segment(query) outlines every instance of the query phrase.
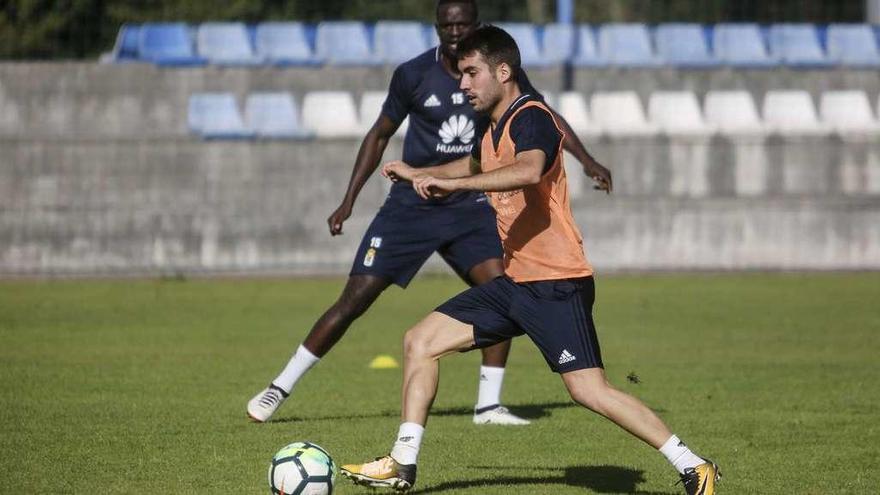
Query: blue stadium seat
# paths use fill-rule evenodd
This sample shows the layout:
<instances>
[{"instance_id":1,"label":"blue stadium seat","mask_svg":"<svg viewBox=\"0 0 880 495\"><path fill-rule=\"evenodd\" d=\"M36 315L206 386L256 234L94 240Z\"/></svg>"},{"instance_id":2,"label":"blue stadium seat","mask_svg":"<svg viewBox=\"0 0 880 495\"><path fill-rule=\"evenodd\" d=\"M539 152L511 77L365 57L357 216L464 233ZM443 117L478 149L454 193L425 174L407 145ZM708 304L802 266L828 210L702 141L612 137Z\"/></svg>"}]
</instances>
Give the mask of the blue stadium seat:
<instances>
[{"instance_id":1,"label":"blue stadium seat","mask_svg":"<svg viewBox=\"0 0 880 495\"><path fill-rule=\"evenodd\" d=\"M135 62L140 61L139 45L140 37L140 25L124 24L120 27L112 52L111 50L109 57L106 61L119 63L122 62Z\"/></svg>"},{"instance_id":2,"label":"blue stadium seat","mask_svg":"<svg viewBox=\"0 0 880 495\"><path fill-rule=\"evenodd\" d=\"M677 66L704 67L717 65L717 61L710 52L702 25L690 23L671 23L659 25L655 31L655 36L657 51L660 57L668 64Z\"/></svg>"},{"instance_id":3,"label":"blue stadium seat","mask_svg":"<svg viewBox=\"0 0 880 495\"><path fill-rule=\"evenodd\" d=\"M653 67L660 65L661 61L654 53L648 28L643 24L631 23L627 24L621 23L609 23L599 27L599 53L609 64L620 66Z\"/></svg>"},{"instance_id":4,"label":"blue stadium seat","mask_svg":"<svg viewBox=\"0 0 880 495\"><path fill-rule=\"evenodd\" d=\"M601 55L598 48L594 31L592 27L588 25L580 25L577 30L576 49L572 59L574 65L580 67L593 67L604 66L608 63Z\"/></svg>"},{"instance_id":5,"label":"blue stadium seat","mask_svg":"<svg viewBox=\"0 0 880 495\"><path fill-rule=\"evenodd\" d=\"M277 65L305 66L321 64L321 60L316 56L308 40L308 28L301 22L265 22L256 26L254 43L257 56L269 63Z\"/></svg>"},{"instance_id":6,"label":"blue stadium seat","mask_svg":"<svg viewBox=\"0 0 880 495\"><path fill-rule=\"evenodd\" d=\"M185 23L146 23L141 26L138 50L142 59L161 65L200 65L205 63L204 59L196 56L189 28Z\"/></svg>"},{"instance_id":7,"label":"blue stadium seat","mask_svg":"<svg viewBox=\"0 0 880 495\"><path fill-rule=\"evenodd\" d=\"M355 21L339 21L337 22L322 22L317 26L316 39L316 53L330 65L345 66L371 66L383 64L381 60L375 55L370 44L368 30L363 23Z\"/></svg>"},{"instance_id":8,"label":"blue stadium seat","mask_svg":"<svg viewBox=\"0 0 880 495\"><path fill-rule=\"evenodd\" d=\"M874 31L870 25L862 24L831 24L827 29L826 34L828 58L833 62L848 66L875 67L880 66L880 53Z\"/></svg>"},{"instance_id":9,"label":"blue stadium seat","mask_svg":"<svg viewBox=\"0 0 880 495\"><path fill-rule=\"evenodd\" d=\"M301 139L311 137L311 133L303 127L295 102L288 92L258 92L247 95L245 106L245 119L246 127L258 137L263 138L286 138Z\"/></svg>"},{"instance_id":10,"label":"blue stadium seat","mask_svg":"<svg viewBox=\"0 0 880 495\"><path fill-rule=\"evenodd\" d=\"M254 52L247 29L243 23L229 22L206 22L197 27L197 49L200 56L206 59L210 63L220 65L253 65L261 62Z\"/></svg>"},{"instance_id":11,"label":"blue stadium seat","mask_svg":"<svg viewBox=\"0 0 880 495\"><path fill-rule=\"evenodd\" d=\"M775 24L769 28L769 40L771 52L783 63L787 65L804 67L827 66L832 65L822 48L816 26L812 24Z\"/></svg>"},{"instance_id":12,"label":"blue stadium seat","mask_svg":"<svg viewBox=\"0 0 880 495\"><path fill-rule=\"evenodd\" d=\"M712 38L715 57L720 63L740 67L766 67L778 65L777 60L770 55L760 29L757 24L717 24L714 28Z\"/></svg>"},{"instance_id":13,"label":"blue stadium seat","mask_svg":"<svg viewBox=\"0 0 880 495\"><path fill-rule=\"evenodd\" d=\"M237 139L253 137L253 132L246 128L239 111L234 94L228 93L197 93L190 96L188 108L188 124L190 131L198 134L205 139Z\"/></svg>"},{"instance_id":14,"label":"blue stadium seat","mask_svg":"<svg viewBox=\"0 0 880 495\"><path fill-rule=\"evenodd\" d=\"M428 48L423 25L419 22L407 21L380 21L375 24L374 37L375 54L386 64L397 65L425 52Z\"/></svg>"},{"instance_id":15,"label":"blue stadium seat","mask_svg":"<svg viewBox=\"0 0 880 495\"><path fill-rule=\"evenodd\" d=\"M550 65L543 56L535 26L530 23L498 23L497 26L505 30L513 37L517 44L520 52L521 60L522 65L527 68L532 67L546 67Z\"/></svg>"},{"instance_id":16,"label":"blue stadium seat","mask_svg":"<svg viewBox=\"0 0 880 495\"><path fill-rule=\"evenodd\" d=\"M552 23L545 26L543 30L543 50L542 52L544 60L549 64L556 65L567 62L573 58L576 46L576 33L574 25L565 23Z\"/></svg>"}]
</instances>

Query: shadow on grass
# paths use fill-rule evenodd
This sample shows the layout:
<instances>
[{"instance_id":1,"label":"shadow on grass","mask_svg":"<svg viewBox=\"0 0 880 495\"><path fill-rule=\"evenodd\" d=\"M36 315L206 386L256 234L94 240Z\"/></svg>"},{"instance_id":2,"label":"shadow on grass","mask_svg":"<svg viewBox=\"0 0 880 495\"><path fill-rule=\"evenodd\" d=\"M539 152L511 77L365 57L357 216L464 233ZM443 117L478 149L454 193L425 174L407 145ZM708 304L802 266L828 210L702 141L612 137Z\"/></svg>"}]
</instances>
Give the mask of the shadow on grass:
<instances>
[{"instance_id":1,"label":"shadow on grass","mask_svg":"<svg viewBox=\"0 0 880 495\"><path fill-rule=\"evenodd\" d=\"M446 482L413 491L412 494L424 494L442 492L458 489L480 488L538 484L547 485L562 485L586 488L600 494L621 493L641 495L673 495L680 492L674 491L667 491L659 492L638 490L637 485L645 481L644 471L615 466L572 466L562 469L545 468L549 471L559 472L558 475L535 476L531 477L523 476L510 476L502 474L489 478ZM481 466L476 469L490 469L497 472L512 471L520 469L516 467L491 467Z\"/></svg>"},{"instance_id":2,"label":"shadow on grass","mask_svg":"<svg viewBox=\"0 0 880 495\"><path fill-rule=\"evenodd\" d=\"M278 423L330 421L394 417L398 417L400 413L396 409L376 412L344 414L340 415L317 415L305 417L301 416L291 416L271 420L267 423ZM551 410L578 406L572 402L554 402L541 404L529 404L509 407L512 413L527 419L538 419L549 415ZM469 407L450 407L431 410L431 416L437 417L448 416L473 416L473 409Z\"/></svg>"}]
</instances>

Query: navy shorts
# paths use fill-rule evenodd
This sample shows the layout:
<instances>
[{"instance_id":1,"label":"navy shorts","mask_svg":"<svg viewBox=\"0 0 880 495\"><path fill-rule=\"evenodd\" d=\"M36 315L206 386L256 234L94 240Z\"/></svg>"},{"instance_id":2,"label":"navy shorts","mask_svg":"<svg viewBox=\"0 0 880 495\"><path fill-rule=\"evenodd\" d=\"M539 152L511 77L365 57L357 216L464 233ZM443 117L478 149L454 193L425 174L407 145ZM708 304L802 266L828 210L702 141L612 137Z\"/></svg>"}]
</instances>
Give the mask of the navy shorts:
<instances>
[{"instance_id":1,"label":"navy shorts","mask_svg":"<svg viewBox=\"0 0 880 495\"><path fill-rule=\"evenodd\" d=\"M435 310L462 322L473 325L476 347L485 347L526 333L540 350L552 371L562 373L579 369L603 367L600 349L591 312L595 294L593 277L520 283L513 282L509 277L503 276L483 285L470 288L440 306Z\"/></svg>"},{"instance_id":2,"label":"navy shorts","mask_svg":"<svg viewBox=\"0 0 880 495\"><path fill-rule=\"evenodd\" d=\"M402 287L406 287L421 267L435 250L462 277L467 280L466 276L472 267L488 259L504 257L498 233L494 211L484 194L474 194L452 204L438 205L402 205L389 198L380 210L369 227L360 244L351 270L350 275L365 274L385 278Z\"/></svg>"}]
</instances>

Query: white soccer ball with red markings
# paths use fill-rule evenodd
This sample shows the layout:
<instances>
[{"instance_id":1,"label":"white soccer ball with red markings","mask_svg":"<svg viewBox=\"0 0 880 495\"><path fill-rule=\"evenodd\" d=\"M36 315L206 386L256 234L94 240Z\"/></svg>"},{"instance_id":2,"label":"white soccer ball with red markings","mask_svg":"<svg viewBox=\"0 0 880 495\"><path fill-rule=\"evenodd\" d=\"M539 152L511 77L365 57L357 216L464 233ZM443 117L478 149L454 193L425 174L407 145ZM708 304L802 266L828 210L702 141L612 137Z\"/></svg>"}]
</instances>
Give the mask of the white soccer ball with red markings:
<instances>
[{"instance_id":1,"label":"white soccer ball with red markings","mask_svg":"<svg viewBox=\"0 0 880 495\"><path fill-rule=\"evenodd\" d=\"M269 467L268 476L269 485L272 493L276 495L330 495L333 491L336 474L336 465L326 450L313 443L307 442L295 442L284 447L275 454Z\"/></svg>"}]
</instances>

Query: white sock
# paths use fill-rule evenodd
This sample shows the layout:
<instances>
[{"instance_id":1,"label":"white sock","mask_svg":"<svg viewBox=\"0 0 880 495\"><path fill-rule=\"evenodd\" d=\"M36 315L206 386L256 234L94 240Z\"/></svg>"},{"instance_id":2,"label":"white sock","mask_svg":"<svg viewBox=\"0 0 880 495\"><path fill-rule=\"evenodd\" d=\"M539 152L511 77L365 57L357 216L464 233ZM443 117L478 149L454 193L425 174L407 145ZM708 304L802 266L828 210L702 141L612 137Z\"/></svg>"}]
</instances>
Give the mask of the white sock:
<instances>
[{"instance_id":1,"label":"white sock","mask_svg":"<svg viewBox=\"0 0 880 495\"><path fill-rule=\"evenodd\" d=\"M416 464L421 442L424 432L424 427L416 423L404 422L400 426L397 438L391 451L391 457L395 459L399 464L409 465Z\"/></svg>"},{"instance_id":2,"label":"white sock","mask_svg":"<svg viewBox=\"0 0 880 495\"><path fill-rule=\"evenodd\" d=\"M485 366L481 366L479 383L478 396L476 407L478 409L500 404L500 397L505 368Z\"/></svg>"},{"instance_id":3,"label":"white sock","mask_svg":"<svg viewBox=\"0 0 880 495\"><path fill-rule=\"evenodd\" d=\"M685 469L694 467L706 461L697 456L674 434L660 447L660 451L674 466L680 474L684 473Z\"/></svg>"},{"instance_id":4,"label":"white sock","mask_svg":"<svg viewBox=\"0 0 880 495\"><path fill-rule=\"evenodd\" d=\"M287 393L290 393L297 381L315 364L321 359L314 355L307 349L304 346L300 345L295 353L281 373L272 383L276 386L282 389Z\"/></svg>"}]
</instances>

